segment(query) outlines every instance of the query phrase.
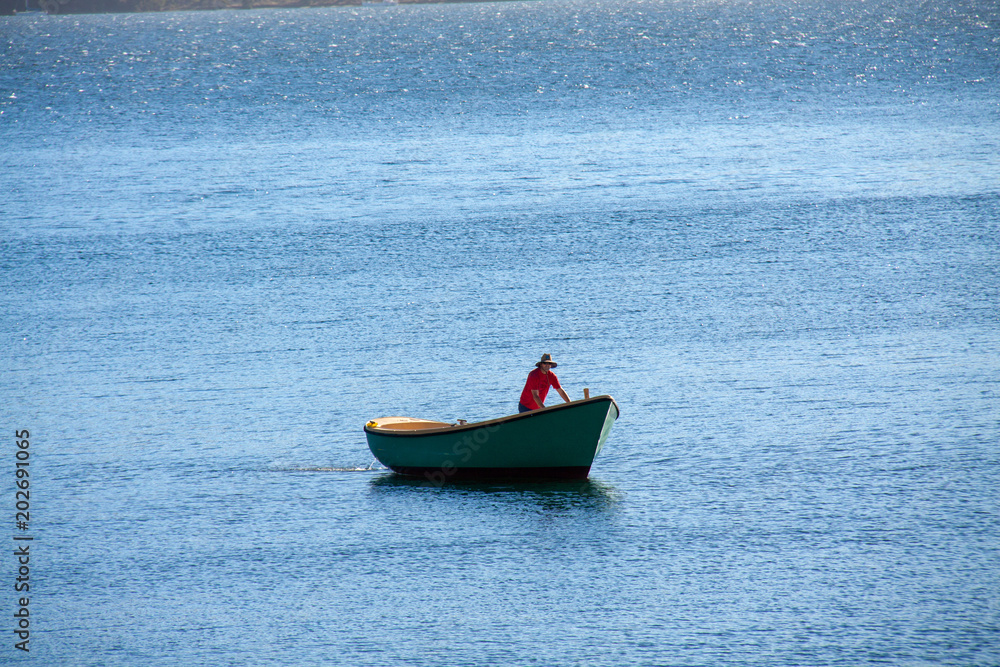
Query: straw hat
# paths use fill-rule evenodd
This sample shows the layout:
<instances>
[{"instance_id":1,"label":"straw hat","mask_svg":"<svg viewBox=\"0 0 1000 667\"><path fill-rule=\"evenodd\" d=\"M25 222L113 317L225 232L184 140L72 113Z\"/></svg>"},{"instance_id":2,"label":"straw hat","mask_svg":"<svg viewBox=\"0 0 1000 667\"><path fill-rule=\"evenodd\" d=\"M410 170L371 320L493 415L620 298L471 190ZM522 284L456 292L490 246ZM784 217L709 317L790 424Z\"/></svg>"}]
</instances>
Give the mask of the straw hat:
<instances>
[{"instance_id":1,"label":"straw hat","mask_svg":"<svg viewBox=\"0 0 1000 667\"><path fill-rule=\"evenodd\" d=\"M549 363L553 368L557 367L557 363L552 360L551 355L546 353L542 355L541 360L535 364L538 368L544 363Z\"/></svg>"}]
</instances>

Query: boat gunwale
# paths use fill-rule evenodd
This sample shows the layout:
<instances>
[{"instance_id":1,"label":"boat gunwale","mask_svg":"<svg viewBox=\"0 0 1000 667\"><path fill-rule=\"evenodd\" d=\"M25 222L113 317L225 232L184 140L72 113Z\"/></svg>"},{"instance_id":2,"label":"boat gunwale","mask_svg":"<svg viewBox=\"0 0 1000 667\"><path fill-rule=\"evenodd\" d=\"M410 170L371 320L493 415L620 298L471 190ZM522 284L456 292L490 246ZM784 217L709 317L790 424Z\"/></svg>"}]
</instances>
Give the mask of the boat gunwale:
<instances>
[{"instance_id":1,"label":"boat gunwale","mask_svg":"<svg viewBox=\"0 0 1000 667\"><path fill-rule=\"evenodd\" d=\"M381 436L409 438L431 436L456 433L503 424L522 419L527 419L551 412L568 409L586 404L607 401L614 405L617 413L615 419L617 420L620 415L620 409L614 398L608 394L570 402L497 418L485 421L463 424L456 424L436 428L405 430L401 429L393 430L389 427L384 428L378 427L372 428L365 424L364 432Z\"/></svg>"}]
</instances>

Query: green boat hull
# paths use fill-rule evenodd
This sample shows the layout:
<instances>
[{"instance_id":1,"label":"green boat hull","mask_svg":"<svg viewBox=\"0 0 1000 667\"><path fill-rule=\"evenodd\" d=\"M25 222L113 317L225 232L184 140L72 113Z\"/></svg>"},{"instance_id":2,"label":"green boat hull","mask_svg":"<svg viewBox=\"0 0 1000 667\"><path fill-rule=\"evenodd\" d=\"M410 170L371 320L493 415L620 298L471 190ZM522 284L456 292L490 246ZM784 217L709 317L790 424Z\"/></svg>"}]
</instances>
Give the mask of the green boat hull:
<instances>
[{"instance_id":1,"label":"green boat hull","mask_svg":"<svg viewBox=\"0 0 1000 667\"><path fill-rule=\"evenodd\" d=\"M586 479L596 456L602 448L619 413L618 405L610 395L591 398L479 423L457 425L423 422L432 426L411 429L366 425L365 432L370 450L382 464L400 474L425 478L434 483L476 479L522 478L545 479Z\"/></svg>"}]
</instances>

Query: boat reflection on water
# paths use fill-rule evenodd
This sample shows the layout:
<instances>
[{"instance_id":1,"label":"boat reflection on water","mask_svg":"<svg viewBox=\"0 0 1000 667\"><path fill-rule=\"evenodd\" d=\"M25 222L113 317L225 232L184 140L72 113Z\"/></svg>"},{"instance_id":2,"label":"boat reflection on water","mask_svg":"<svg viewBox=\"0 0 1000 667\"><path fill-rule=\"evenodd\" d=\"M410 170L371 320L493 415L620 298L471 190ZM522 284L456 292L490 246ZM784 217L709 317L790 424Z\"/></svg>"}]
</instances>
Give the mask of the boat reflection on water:
<instances>
[{"instance_id":1,"label":"boat reflection on water","mask_svg":"<svg viewBox=\"0 0 1000 667\"><path fill-rule=\"evenodd\" d=\"M621 501L621 495L614 486L594 480L578 480L482 482L458 482L442 485L437 485L427 480L402 476L388 472L370 480L369 487L373 493L396 494L425 493L431 489L450 498L463 498L487 501L491 504L515 504L523 507L525 503L533 504L547 511L564 511L576 509L609 509Z\"/></svg>"}]
</instances>

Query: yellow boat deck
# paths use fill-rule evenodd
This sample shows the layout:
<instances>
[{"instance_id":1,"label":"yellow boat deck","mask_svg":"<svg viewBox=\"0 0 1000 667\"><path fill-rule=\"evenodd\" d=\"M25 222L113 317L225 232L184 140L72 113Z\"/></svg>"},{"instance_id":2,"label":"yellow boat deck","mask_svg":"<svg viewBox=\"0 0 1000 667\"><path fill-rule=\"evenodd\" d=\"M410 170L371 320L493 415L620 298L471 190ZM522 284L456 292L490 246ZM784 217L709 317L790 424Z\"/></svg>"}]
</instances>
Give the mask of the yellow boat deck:
<instances>
[{"instance_id":1,"label":"yellow boat deck","mask_svg":"<svg viewBox=\"0 0 1000 667\"><path fill-rule=\"evenodd\" d=\"M450 423L406 417L392 416L375 419L368 423L367 426L381 430L400 431L434 430L435 429L450 428L457 425Z\"/></svg>"}]
</instances>

